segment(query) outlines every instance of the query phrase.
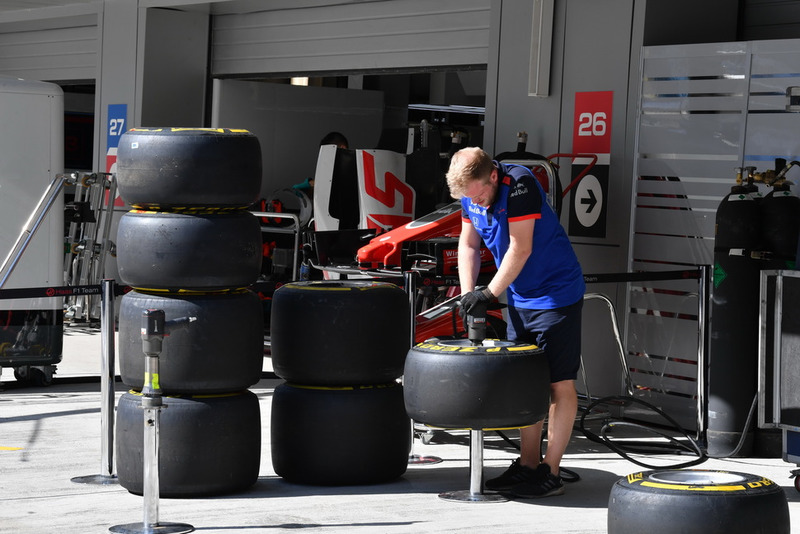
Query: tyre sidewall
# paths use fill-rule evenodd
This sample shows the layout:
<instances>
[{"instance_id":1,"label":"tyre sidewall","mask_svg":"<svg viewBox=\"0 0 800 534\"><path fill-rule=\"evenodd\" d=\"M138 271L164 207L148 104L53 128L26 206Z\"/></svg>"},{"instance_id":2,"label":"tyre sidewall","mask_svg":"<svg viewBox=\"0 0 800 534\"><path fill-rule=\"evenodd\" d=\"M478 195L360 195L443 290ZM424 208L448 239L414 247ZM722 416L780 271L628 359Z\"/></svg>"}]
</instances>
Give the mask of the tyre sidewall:
<instances>
[{"instance_id":1,"label":"tyre sidewall","mask_svg":"<svg viewBox=\"0 0 800 534\"><path fill-rule=\"evenodd\" d=\"M245 489L257 482L260 465L261 429L259 400L254 393L247 391L231 395L187 397L167 397L163 399L167 407L160 414L159 462L160 468L159 479L160 497L181 497L225 494ZM121 396L118 404L116 430L117 471L120 484L131 493L141 494L143 490L143 413L140 394L128 392Z\"/></svg>"},{"instance_id":2,"label":"tyre sidewall","mask_svg":"<svg viewBox=\"0 0 800 534\"><path fill-rule=\"evenodd\" d=\"M215 290L250 286L258 277L261 267L261 231L258 219L250 213L241 211L231 213L194 215L168 212L148 212L135 210L122 215L119 225L117 239L117 264L122 282L135 288L178 290Z\"/></svg>"},{"instance_id":3,"label":"tyre sidewall","mask_svg":"<svg viewBox=\"0 0 800 534\"><path fill-rule=\"evenodd\" d=\"M246 389L260 380L263 366L263 309L259 297L250 291L244 290L236 293L189 295L158 295L133 290L122 297L119 312L119 355L120 374L124 385L134 389L141 389L144 382L145 358L143 351L140 325L143 312L149 309L163 309L167 321L185 317L194 317L193 321L178 328L173 328L164 339L159 357L160 385L165 395L186 394L216 394Z\"/></svg>"},{"instance_id":4,"label":"tyre sidewall","mask_svg":"<svg viewBox=\"0 0 800 534\"><path fill-rule=\"evenodd\" d=\"M486 429L511 428L531 425L543 419L548 412L550 390L549 369L544 352L533 345L514 343L506 347L461 347L449 345L447 341L435 339L417 345L408 352L404 370L405 405L410 417L416 421L436 427Z\"/></svg>"},{"instance_id":5,"label":"tyre sidewall","mask_svg":"<svg viewBox=\"0 0 800 534\"><path fill-rule=\"evenodd\" d=\"M278 376L291 383L325 386L347 386L386 383L402 376L405 357L410 345L410 321L408 301L405 291L393 284L378 282L326 281L322 282L300 282L283 285L274 294L271 306L270 331L273 369Z\"/></svg>"},{"instance_id":6,"label":"tyre sidewall","mask_svg":"<svg viewBox=\"0 0 800 534\"><path fill-rule=\"evenodd\" d=\"M275 389L272 405L271 423L272 463L276 474L291 482L315 485L344 485L380 483L396 479L406 471L411 437L410 420L404 411L402 386L396 383L369 387L339 388L315 388L284 384Z\"/></svg>"},{"instance_id":7,"label":"tyre sidewall","mask_svg":"<svg viewBox=\"0 0 800 534\"><path fill-rule=\"evenodd\" d=\"M609 498L608 525L608 534L631 534L635 533L662 534L678 532L701 531L708 534L736 532L746 532L770 534L789 534L789 512L785 494L780 486L766 478L745 473L720 471L686 470L680 473L709 473L740 478L741 482L717 484L663 483L661 475L669 470L652 470L632 474L617 481L613 487Z\"/></svg>"}]
</instances>

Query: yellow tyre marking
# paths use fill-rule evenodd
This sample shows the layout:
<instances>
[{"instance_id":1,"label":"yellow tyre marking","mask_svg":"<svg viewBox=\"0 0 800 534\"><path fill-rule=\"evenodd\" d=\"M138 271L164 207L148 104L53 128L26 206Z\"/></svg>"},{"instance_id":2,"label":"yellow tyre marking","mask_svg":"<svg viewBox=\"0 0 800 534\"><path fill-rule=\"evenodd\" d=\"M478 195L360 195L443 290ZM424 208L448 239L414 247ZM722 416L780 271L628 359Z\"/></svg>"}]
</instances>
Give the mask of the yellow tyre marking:
<instances>
[{"instance_id":1,"label":"yellow tyre marking","mask_svg":"<svg viewBox=\"0 0 800 534\"><path fill-rule=\"evenodd\" d=\"M169 206L161 207L157 205L149 205L145 207L138 205L133 205L133 209L129 210L129 213L154 215L161 214L177 214L184 215L188 214L195 215L212 215L232 213L241 213L248 212L247 207L233 207L227 206L221 207L185 206Z\"/></svg>"},{"instance_id":2,"label":"yellow tyre marking","mask_svg":"<svg viewBox=\"0 0 800 534\"><path fill-rule=\"evenodd\" d=\"M232 397L237 396L242 394L244 392L233 392L229 393L218 394L196 395L161 395L165 398L190 399L195 398L199 399L220 398ZM127 393L134 396L139 397L143 396L142 392L130 389Z\"/></svg>"},{"instance_id":3,"label":"yellow tyre marking","mask_svg":"<svg viewBox=\"0 0 800 534\"><path fill-rule=\"evenodd\" d=\"M665 489L683 491L699 491L722 492L744 491L750 488L755 488L774 485L774 482L765 478L752 482L746 482L745 484L711 485L673 484L656 482L645 480L642 472L627 475L627 482L630 484L639 484L640 486L661 489Z\"/></svg>"},{"instance_id":4,"label":"yellow tyre marking","mask_svg":"<svg viewBox=\"0 0 800 534\"><path fill-rule=\"evenodd\" d=\"M209 132L224 133L228 132L235 133L251 133L245 129L221 128L190 128L182 127L160 128L152 128L138 127L136 128L132 128L128 131L135 132L189 132L193 131L204 132Z\"/></svg>"},{"instance_id":5,"label":"yellow tyre marking","mask_svg":"<svg viewBox=\"0 0 800 534\"><path fill-rule=\"evenodd\" d=\"M480 349L485 349L485 353L496 353L505 351L514 352L536 350L540 348L535 345L525 345L513 347L509 346L466 346L434 344L432 343L423 342L416 345L415 348L444 352L475 352Z\"/></svg>"},{"instance_id":6,"label":"yellow tyre marking","mask_svg":"<svg viewBox=\"0 0 800 534\"><path fill-rule=\"evenodd\" d=\"M732 491L742 491L748 489L743 485L729 485L707 486L699 486L679 484L669 484L644 481L639 485L643 486L664 489L668 489L686 491L715 491L719 492Z\"/></svg>"},{"instance_id":7,"label":"yellow tyre marking","mask_svg":"<svg viewBox=\"0 0 800 534\"><path fill-rule=\"evenodd\" d=\"M334 286L328 285L327 281L319 284L310 283L309 285L303 285L292 283L284 284L284 287L291 287L295 289L318 291L344 291L359 290L359 291L383 288L387 287L387 284L379 283L370 283L369 285L349 286Z\"/></svg>"},{"instance_id":8,"label":"yellow tyre marking","mask_svg":"<svg viewBox=\"0 0 800 534\"><path fill-rule=\"evenodd\" d=\"M316 386L301 384L286 383L286 385L297 389L324 391L351 391L371 389L384 389L396 387L400 384L395 383L371 385L349 386Z\"/></svg>"},{"instance_id":9,"label":"yellow tyre marking","mask_svg":"<svg viewBox=\"0 0 800 534\"><path fill-rule=\"evenodd\" d=\"M539 347L535 345L531 344L527 345L523 345L511 347L507 347L509 351L518 351L537 350L540 348Z\"/></svg>"},{"instance_id":10,"label":"yellow tyre marking","mask_svg":"<svg viewBox=\"0 0 800 534\"><path fill-rule=\"evenodd\" d=\"M149 293L160 295L178 294L188 296L218 295L225 294L237 294L247 292L248 288L229 288L213 291L215 290L204 290L172 289L160 289L154 288L134 287L132 288L138 292Z\"/></svg>"}]
</instances>

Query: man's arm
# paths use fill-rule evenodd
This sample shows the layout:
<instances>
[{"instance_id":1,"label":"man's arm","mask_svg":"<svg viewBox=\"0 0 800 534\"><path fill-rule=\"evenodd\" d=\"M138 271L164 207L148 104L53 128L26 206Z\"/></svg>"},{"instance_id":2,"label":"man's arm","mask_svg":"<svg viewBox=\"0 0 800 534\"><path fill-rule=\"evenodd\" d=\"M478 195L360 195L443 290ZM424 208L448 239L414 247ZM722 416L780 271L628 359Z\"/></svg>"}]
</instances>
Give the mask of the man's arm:
<instances>
[{"instance_id":1,"label":"man's arm","mask_svg":"<svg viewBox=\"0 0 800 534\"><path fill-rule=\"evenodd\" d=\"M510 242L508 250L504 256L496 273L488 285L490 291L496 297L503 293L517 277L524 266L532 251L533 243L534 218L529 218L509 223L509 230Z\"/></svg>"},{"instance_id":2,"label":"man's arm","mask_svg":"<svg viewBox=\"0 0 800 534\"><path fill-rule=\"evenodd\" d=\"M480 258L481 238L470 222L462 220L462 225L458 247L458 271L461 290L462 295L474 290L476 281L480 267Z\"/></svg>"}]
</instances>

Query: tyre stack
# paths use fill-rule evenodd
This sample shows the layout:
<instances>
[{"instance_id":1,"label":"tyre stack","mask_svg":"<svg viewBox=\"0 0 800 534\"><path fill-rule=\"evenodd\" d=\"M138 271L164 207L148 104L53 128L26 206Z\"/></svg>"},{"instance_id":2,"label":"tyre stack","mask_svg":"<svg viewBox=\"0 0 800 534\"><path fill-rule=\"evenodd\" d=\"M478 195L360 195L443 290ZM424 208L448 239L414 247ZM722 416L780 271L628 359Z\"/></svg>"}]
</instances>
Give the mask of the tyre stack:
<instances>
[{"instance_id":1,"label":"tyre stack","mask_svg":"<svg viewBox=\"0 0 800 534\"><path fill-rule=\"evenodd\" d=\"M329 486L382 483L398 478L406 471L411 443L411 422L405 411L403 389L399 382L410 343L410 315L407 294L395 284L368 281L309 281L284 284L273 296L271 320L271 347L274 372L286 381L274 390L271 418L271 448L273 468L279 476L293 483Z\"/></svg>"},{"instance_id":2,"label":"tyre stack","mask_svg":"<svg viewBox=\"0 0 800 534\"><path fill-rule=\"evenodd\" d=\"M141 399L145 368L141 334L142 313L148 309L164 309L167 327L159 360L159 382L166 407L160 414L160 497L187 497L225 494L249 488L258 480L261 455L261 419L258 399L248 388L260 380L263 361L263 313L259 297L245 288L256 281L261 267L261 235L259 221L246 208L258 198L261 180L261 153L257 137L245 130L165 128L151 129L136 128L122 135L118 150L117 175L121 197L134 208L121 217L117 238L117 261L121 281L134 289L122 297L119 313L119 360L122 382L132 390L122 395L117 408L116 440L118 477L120 484L135 495L143 492L143 415ZM170 326L170 321L191 317L192 321Z\"/></svg>"}]
</instances>

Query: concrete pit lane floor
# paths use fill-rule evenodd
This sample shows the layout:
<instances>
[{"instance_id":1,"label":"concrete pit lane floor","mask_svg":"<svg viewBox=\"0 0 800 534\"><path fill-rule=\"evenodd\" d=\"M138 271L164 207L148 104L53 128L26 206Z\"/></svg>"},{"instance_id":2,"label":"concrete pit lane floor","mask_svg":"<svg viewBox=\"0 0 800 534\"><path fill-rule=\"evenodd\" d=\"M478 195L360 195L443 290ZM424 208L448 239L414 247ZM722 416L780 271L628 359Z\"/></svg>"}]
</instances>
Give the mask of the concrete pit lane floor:
<instances>
[{"instance_id":1,"label":"concrete pit lane floor","mask_svg":"<svg viewBox=\"0 0 800 534\"><path fill-rule=\"evenodd\" d=\"M567 484L565 495L536 500L514 500L496 503L456 502L440 499L438 493L469 489L469 431L434 432L424 441L415 438L412 451L418 455L442 458L439 464L410 465L403 477L387 483L365 486L321 487L292 484L275 475L271 464L269 415L272 392L281 381L272 374L269 358L264 359L264 378L250 389L259 397L262 422L261 464L257 483L245 492L217 497L159 500L159 522L189 523L200 533L270 533L303 531L329 533L438 533L457 532L593 534L607 532L608 497L616 479L643 470L600 444L592 442L576 429L562 465L578 473L580 481ZM109 527L143 521L143 499L118 485L77 484L71 478L101 473L100 329L65 326L64 353L53 384L47 387L19 387L11 369L4 368L0 381L0 534L79 534L108 532ZM711 459L696 468L744 472L767 477L782 487L787 498L794 531L800 532L800 498L789 472L796 467L778 458ZM486 431L484 451L484 473L487 480L503 471L517 454L498 434ZM685 461L687 457L665 456L644 459L660 466ZM119 380L114 384L117 399L126 389ZM509 438L516 439L517 431L507 431Z\"/></svg>"}]
</instances>

